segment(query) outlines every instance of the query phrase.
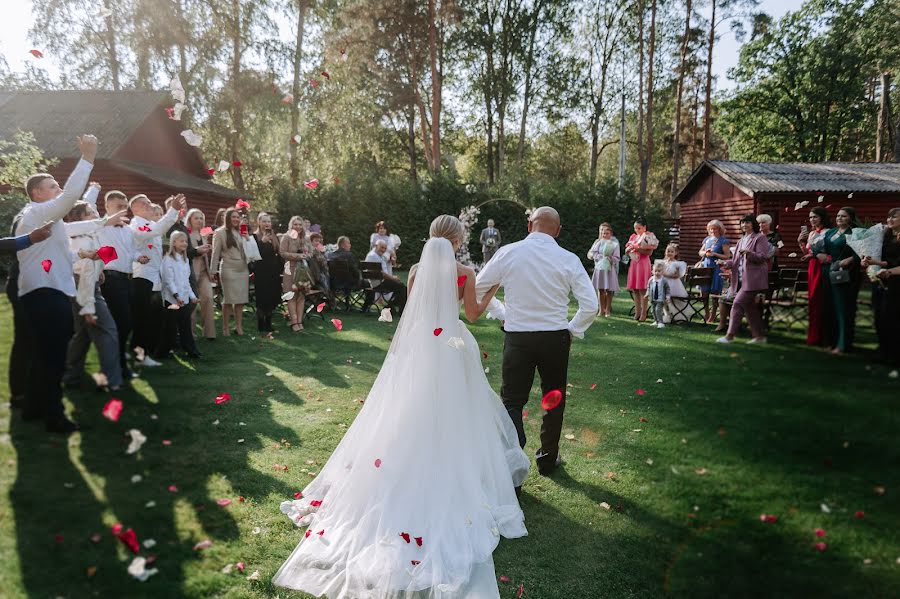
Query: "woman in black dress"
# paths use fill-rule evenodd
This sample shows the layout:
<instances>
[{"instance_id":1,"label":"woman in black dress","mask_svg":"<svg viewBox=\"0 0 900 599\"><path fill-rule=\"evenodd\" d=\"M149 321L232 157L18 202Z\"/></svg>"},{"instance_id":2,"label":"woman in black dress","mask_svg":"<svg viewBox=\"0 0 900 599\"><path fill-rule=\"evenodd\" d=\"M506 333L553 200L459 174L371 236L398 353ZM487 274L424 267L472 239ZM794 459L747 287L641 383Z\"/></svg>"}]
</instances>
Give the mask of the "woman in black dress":
<instances>
[{"instance_id":1,"label":"woman in black dress","mask_svg":"<svg viewBox=\"0 0 900 599\"><path fill-rule=\"evenodd\" d=\"M879 345L879 358L895 367L900 366L900 208L894 208L888 213L887 226L883 240L881 261L875 260L867 256L862 259L862 267L875 266L881 267L878 277L881 283L873 284L872 301L875 314L875 324Z\"/></svg>"},{"instance_id":2,"label":"woman in black dress","mask_svg":"<svg viewBox=\"0 0 900 599\"><path fill-rule=\"evenodd\" d=\"M274 332L272 325L272 313L281 302L281 277L283 266L279 253L279 241L272 227L271 215L261 211L257 218L257 228L253 235L259 248L262 259L252 263L258 326L258 330L262 333L270 333Z\"/></svg>"}]
</instances>

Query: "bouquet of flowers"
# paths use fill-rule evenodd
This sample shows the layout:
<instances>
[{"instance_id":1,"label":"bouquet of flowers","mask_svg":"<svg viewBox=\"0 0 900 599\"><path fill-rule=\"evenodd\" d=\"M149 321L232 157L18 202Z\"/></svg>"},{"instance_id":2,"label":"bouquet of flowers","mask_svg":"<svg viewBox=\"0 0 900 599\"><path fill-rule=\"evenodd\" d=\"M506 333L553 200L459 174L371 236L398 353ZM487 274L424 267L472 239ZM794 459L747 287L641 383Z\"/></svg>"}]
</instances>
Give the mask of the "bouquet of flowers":
<instances>
[{"instance_id":1,"label":"bouquet of flowers","mask_svg":"<svg viewBox=\"0 0 900 599\"><path fill-rule=\"evenodd\" d=\"M847 239L847 244L861 257L867 256L875 260L880 261L882 256L882 248L885 230L885 226L880 223L870 228L853 228L851 234ZM872 282L879 281L877 274L881 269L881 266L871 265L867 269L867 275Z\"/></svg>"}]
</instances>

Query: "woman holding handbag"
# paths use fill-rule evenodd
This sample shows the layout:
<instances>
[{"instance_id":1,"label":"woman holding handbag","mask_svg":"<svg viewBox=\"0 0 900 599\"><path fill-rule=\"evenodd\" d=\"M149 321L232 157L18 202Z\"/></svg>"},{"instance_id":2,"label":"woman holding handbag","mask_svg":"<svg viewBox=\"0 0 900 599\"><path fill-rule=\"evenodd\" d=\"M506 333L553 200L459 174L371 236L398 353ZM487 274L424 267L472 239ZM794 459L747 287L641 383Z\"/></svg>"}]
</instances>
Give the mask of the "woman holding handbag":
<instances>
[{"instance_id":1,"label":"woman holding handbag","mask_svg":"<svg viewBox=\"0 0 900 599\"><path fill-rule=\"evenodd\" d=\"M213 237L213 249L211 258L210 273L221 286L223 295L223 336L229 336L230 316L234 314L235 334L242 337L243 306L249 301L249 270L245 250L245 242L249 235L246 231L241 230L241 213L234 208L230 208L225 213L223 226L216 230Z\"/></svg>"},{"instance_id":2,"label":"woman holding handbag","mask_svg":"<svg viewBox=\"0 0 900 599\"><path fill-rule=\"evenodd\" d=\"M838 355L851 350L855 332L855 322L858 296L861 282L860 269L860 258L847 243L847 237L852 234L852 228L859 227L854 209L850 207L843 207L838 212L835 219L836 226L825 233L823 253L825 260L823 264L830 267L828 274L830 281L830 288L835 320L835 346L831 353Z\"/></svg>"},{"instance_id":3,"label":"woman holding handbag","mask_svg":"<svg viewBox=\"0 0 900 599\"><path fill-rule=\"evenodd\" d=\"M296 332L303 330L303 321L305 302L305 294L309 292L312 282L309 278L308 260L311 256L311 247L307 239L302 216L294 216L289 220L288 231L282 236L279 249L280 256L285 262L282 278L282 297L286 300L290 317L292 330Z\"/></svg>"}]
</instances>

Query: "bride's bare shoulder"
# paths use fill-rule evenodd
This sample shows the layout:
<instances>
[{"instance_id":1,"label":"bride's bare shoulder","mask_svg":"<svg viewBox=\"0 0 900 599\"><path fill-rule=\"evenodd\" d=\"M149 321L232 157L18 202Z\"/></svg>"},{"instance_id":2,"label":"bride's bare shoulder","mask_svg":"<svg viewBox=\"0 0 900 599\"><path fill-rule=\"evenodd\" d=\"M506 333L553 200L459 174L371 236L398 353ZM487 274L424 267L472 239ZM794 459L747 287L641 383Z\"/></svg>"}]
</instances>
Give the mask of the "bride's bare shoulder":
<instances>
[{"instance_id":1,"label":"bride's bare shoulder","mask_svg":"<svg viewBox=\"0 0 900 599\"><path fill-rule=\"evenodd\" d=\"M474 269L466 265L457 262L457 272L459 276L469 276L474 278L475 274Z\"/></svg>"}]
</instances>

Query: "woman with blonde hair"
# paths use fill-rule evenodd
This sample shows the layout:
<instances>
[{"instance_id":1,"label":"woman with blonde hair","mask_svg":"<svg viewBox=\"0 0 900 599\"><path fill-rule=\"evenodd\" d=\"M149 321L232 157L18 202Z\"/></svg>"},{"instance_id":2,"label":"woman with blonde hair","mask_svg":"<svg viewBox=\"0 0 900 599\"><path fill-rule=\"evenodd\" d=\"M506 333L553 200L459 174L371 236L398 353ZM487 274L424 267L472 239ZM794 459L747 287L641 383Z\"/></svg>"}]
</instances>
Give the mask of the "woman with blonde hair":
<instances>
[{"instance_id":1,"label":"woman with blonde hair","mask_svg":"<svg viewBox=\"0 0 900 599\"><path fill-rule=\"evenodd\" d=\"M206 235L202 234L205 227L205 215L201 210L193 208L188 211L183 220L183 224L187 228L189 243L197 249L197 254L192 261L204 337L208 340L214 340L216 336L215 323L215 312L214 293L210 271L210 254L212 247L212 233L208 231ZM195 310L191 313L192 323L192 330L196 322L197 311Z\"/></svg>"},{"instance_id":2,"label":"woman with blonde hair","mask_svg":"<svg viewBox=\"0 0 900 599\"><path fill-rule=\"evenodd\" d=\"M388 598L411 597L500 598L492 555L500 537L517 538L528 534L515 490L528 475L529 459L521 449L515 425L484 374L478 342L460 319L460 299L470 320L477 319L497 289L493 288L476 304L474 270L457 262L454 252L463 241L462 227L454 216L442 215L431 224L431 236L410 279L416 287L395 331L388 353L355 421L323 467L309 485L279 507L293 524L308 530L272 580L274 585L300 590L315 596Z\"/></svg>"},{"instance_id":3,"label":"woman with blonde hair","mask_svg":"<svg viewBox=\"0 0 900 599\"><path fill-rule=\"evenodd\" d=\"M257 216L257 228L253 235L258 247L262 259L253 263L255 297L257 313L258 329L261 333L271 336L274 331L272 323L272 315L275 309L281 302L281 296L283 264L279 252L280 242L273 228L271 216L265 212L260 212Z\"/></svg>"},{"instance_id":4,"label":"woman with blonde hair","mask_svg":"<svg viewBox=\"0 0 900 599\"><path fill-rule=\"evenodd\" d=\"M280 258L285 262L282 278L282 291L286 299L293 332L302 331L305 303L305 295L311 291L313 282L309 274L308 260L311 258L312 248L307 238L304 226L304 219L300 216L294 216L289 220L287 232L281 237L279 249Z\"/></svg>"},{"instance_id":5,"label":"woman with blonde hair","mask_svg":"<svg viewBox=\"0 0 900 599\"><path fill-rule=\"evenodd\" d=\"M605 222L599 226L599 236L590 249L587 255L588 259L593 260L595 265L592 280L593 285L597 292L600 307L598 315L610 317L613 296L620 288L618 280L618 264L620 260L620 247L618 241L613 238L613 231L609 223Z\"/></svg>"},{"instance_id":6,"label":"woman with blonde hair","mask_svg":"<svg viewBox=\"0 0 900 599\"><path fill-rule=\"evenodd\" d=\"M213 239L213 250L211 260L211 273L214 279L221 284L223 295L222 311L223 329L223 336L229 336L230 317L233 313L235 324L235 334L242 337L243 306L249 301L249 272L243 243L248 237L246 233L242 233L240 228L242 217L237 209L231 208L225 212L224 220L225 225L215 231Z\"/></svg>"},{"instance_id":7,"label":"woman with blonde hair","mask_svg":"<svg viewBox=\"0 0 900 599\"><path fill-rule=\"evenodd\" d=\"M190 280L191 265L187 257L187 249L189 244L188 233L176 231L171 234L169 241L169 250L162 262L160 271L164 304L164 328L158 351L159 355L166 355L174 347L177 336L184 351L192 358L196 359L202 357L195 344L191 328L191 315L199 301L192 288Z\"/></svg>"},{"instance_id":8,"label":"woman with blonde hair","mask_svg":"<svg viewBox=\"0 0 900 599\"><path fill-rule=\"evenodd\" d=\"M707 286L701 286L701 294L704 304L704 318L708 324L714 324L716 320L717 303L713 304L712 314L710 316L709 297L711 293L716 294L720 293L724 286L719 262L729 260L731 256L730 243L726 237L724 224L719 219L712 219L707 225L707 236L703 241L698 254L701 259L700 266L713 269L711 284Z\"/></svg>"}]
</instances>

